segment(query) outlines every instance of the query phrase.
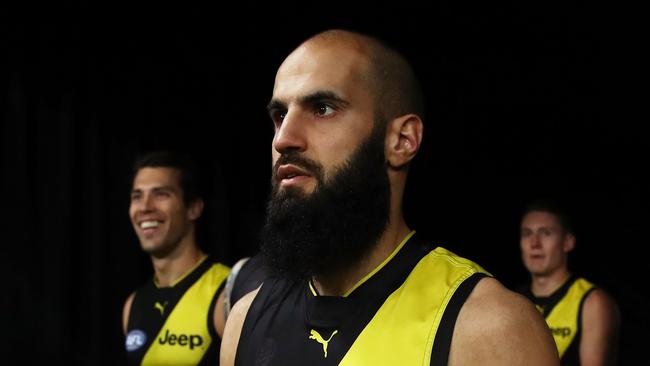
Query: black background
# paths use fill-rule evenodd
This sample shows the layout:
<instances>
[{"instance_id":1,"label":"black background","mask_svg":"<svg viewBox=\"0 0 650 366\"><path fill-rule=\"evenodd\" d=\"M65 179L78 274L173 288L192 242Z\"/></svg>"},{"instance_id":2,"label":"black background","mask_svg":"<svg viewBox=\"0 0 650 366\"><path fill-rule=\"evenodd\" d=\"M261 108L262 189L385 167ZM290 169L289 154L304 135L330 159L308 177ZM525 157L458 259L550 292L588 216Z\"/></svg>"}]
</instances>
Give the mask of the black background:
<instances>
[{"instance_id":1,"label":"black background","mask_svg":"<svg viewBox=\"0 0 650 366\"><path fill-rule=\"evenodd\" d=\"M3 277L1 355L28 364L114 365L124 361L120 314L123 301L133 289L151 275L150 261L140 250L127 217L131 162L136 153L157 148L188 150L204 166L207 209L201 221L201 243L227 265L255 251L269 185L272 127L264 108L271 95L275 72L285 56L308 36L327 28L340 27L371 33L394 45L412 61L426 94L427 110L424 145L412 168L406 195L406 215L410 226L428 238L483 265L509 287L528 280L517 253L520 205L536 195L554 195L565 200L574 212L579 244L572 257L573 269L603 286L617 299L623 315L621 365L640 361L643 335L648 325L648 297L639 277L644 273L646 258L639 254L648 242L643 230L648 182L642 176L647 165L641 124L648 121L637 114L642 96L634 90L641 83L633 11L595 2L564 2L553 5L505 3L411 5L407 3L353 7L350 3L273 3L262 6L246 1L233 5L138 5L120 1L102 4L29 5L3 11L3 47L8 51L1 72L3 227L1 252Z\"/></svg>"}]
</instances>

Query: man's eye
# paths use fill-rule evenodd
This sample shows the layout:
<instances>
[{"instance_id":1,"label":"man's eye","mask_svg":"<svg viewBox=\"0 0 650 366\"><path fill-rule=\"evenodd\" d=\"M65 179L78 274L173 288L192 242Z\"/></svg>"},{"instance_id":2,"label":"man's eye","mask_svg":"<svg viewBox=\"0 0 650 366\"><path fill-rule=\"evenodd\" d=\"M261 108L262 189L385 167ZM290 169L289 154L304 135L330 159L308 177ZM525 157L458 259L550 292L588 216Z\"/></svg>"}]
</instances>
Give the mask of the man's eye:
<instances>
[{"instance_id":1,"label":"man's eye","mask_svg":"<svg viewBox=\"0 0 650 366\"><path fill-rule=\"evenodd\" d=\"M320 104L316 106L316 113L318 116L325 117L332 115L335 111L333 108L325 104Z\"/></svg>"},{"instance_id":2,"label":"man's eye","mask_svg":"<svg viewBox=\"0 0 650 366\"><path fill-rule=\"evenodd\" d=\"M282 111L275 111L271 113L271 118L274 124L279 125L283 121L286 116L286 112Z\"/></svg>"}]
</instances>

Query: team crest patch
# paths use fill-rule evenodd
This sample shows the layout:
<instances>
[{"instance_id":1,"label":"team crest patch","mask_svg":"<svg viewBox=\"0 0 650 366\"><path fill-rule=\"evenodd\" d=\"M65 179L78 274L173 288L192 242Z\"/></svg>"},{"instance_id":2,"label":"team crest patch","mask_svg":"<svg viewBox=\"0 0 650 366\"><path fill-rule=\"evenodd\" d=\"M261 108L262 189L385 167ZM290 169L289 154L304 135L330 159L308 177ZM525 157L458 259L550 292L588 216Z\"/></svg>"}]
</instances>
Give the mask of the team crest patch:
<instances>
[{"instance_id":1,"label":"team crest patch","mask_svg":"<svg viewBox=\"0 0 650 366\"><path fill-rule=\"evenodd\" d=\"M125 344L127 351L131 352L137 350L145 344L147 338L146 334L142 331L137 329L134 329L128 333L126 339Z\"/></svg>"}]
</instances>

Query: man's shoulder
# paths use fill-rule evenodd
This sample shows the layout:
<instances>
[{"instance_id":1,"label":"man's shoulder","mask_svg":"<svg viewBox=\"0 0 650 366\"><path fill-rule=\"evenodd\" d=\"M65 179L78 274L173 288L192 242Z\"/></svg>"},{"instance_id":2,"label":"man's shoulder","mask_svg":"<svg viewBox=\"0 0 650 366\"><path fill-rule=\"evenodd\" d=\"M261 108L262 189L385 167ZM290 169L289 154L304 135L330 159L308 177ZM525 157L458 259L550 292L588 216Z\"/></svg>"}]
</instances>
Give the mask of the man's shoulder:
<instances>
[{"instance_id":1,"label":"man's shoulder","mask_svg":"<svg viewBox=\"0 0 650 366\"><path fill-rule=\"evenodd\" d=\"M269 277L270 271L264 262L262 257L260 254L247 258L243 263L240 259L240 269L228 280L231 280L232 292L230 295L232 304L234 303L248 293L256 289ZM235 265L232 270L235 271Z\"/></svg>"},{"instance_id":2,"label":"man's shoulder","mask_svg":"<svg viewBox=\"0 0 650 366\"><path fill-rule=\"evenodd\" d=\"M497 280L493 278L484 278L477 284L467 300L463 310L469 313L479 315L484 319L486 323L495 323L494 320L501 320L500 324L495 324L497 326L507 325L512 321L519 321L521 316L527 316L530 314L539 315L534 308L531 302L521 295L507 289Z\"/></svg>"},{"instance_id":3,"label":"man's shoulder","mask_svg":"<svg viewBox=\"0 0 650 366\"><path fill-rule=\"evenodd\" d=\"M221 365L234 365L235 357L239 342L239 340L245 320L252 303L256 297L259 290L259 287L245 295L234 305L226 323L221 345L220 362Z\"/></svg>"},{"instance_id":4,"label":"man's shoulder","mask_svg":"<svg viewBox=\"0 0 650 366\"><path fill-rule=\"evenodd\" d=\"M200 276L211 276L215 280L219 282L224 282L230 272L231 268L227 265L223 263L219 262L212 258L208 258L206 262L207 266L206 265L205 272ZM195 270L202 272L200 266Z\"/></svg>"},{"instance_id":5,"label":"man's shoulder","mask_svg":"<svg viewBox=\"0 0 650 366\"><path fill-rule=\"evenodd\" d=\"M464 364L489 360L501 360L510 364L525 364L521 355L529 355L530 365L554 364L556 355L555 347L549 331L543 319L531 302L521 295L507 289L498 281L494 278L486 277L479 281L461 309L454 332L451 361L462 359ZM472 349L471 356L463 355L461 349Z\"/></svg>"},{"instance_id":6,"label":"man's shoulder","mask_svg":"<svg viewBox=\"0 0 650 366\"><path fill-rule=\"evenodd\" d=\"M469 259L459 255L441 246L437 246L430 250L423 258L422 264L432 268L444 266L461 271L469 271L473 273L482 273L490 275L484 268L477 263Z\"/></svg>"},{"instance_id":7,"label":"man's shoulder","mask_svg":"<svg viewBox=\"0 0 650 366\"><path fill-rule=\"evenodd\" d=\"M594 317L611 319L613 321L618 321L619 315L619 310L615 299L605 290L599 287L593 287L584 300L583 307L583 317Z\"/></svg>"},{"instance_id":8,"label":"man's shoulder","mask_svg":"<svg viewBox=\"0 0 650 366\"><path fill-rule=\"evenodd\" d=\"M209 270L213 271L224 272L229 273L231 269L230 266L227 265L223 263L216 261L211 261L210 263L211 265L209 269Z\"/></svg>"}]
</instances>

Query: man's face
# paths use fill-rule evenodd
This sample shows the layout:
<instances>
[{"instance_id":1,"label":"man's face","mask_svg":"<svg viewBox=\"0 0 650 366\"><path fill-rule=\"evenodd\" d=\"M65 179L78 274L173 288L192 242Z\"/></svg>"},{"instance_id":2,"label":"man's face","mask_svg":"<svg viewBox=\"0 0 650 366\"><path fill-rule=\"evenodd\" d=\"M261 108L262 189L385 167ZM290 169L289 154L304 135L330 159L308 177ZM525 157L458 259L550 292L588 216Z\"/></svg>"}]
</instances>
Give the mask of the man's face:
<instances>
[{"instance_id":1,"label":"man's face","mask_svg":"<svg viewBox=\"0 0 650 366\"><path fill-rule=\"evenodd\" d=\"M289 56L278 72L272 101L268 107L274 124L272 195L267 206L267 218L263 234L262 251L271 266L295 278L304 278L352 266L364 256L380 237L388 222L390 205L390 187L384 150L385 133L383 121L374 121L372 100L362 76L363 58L353 52L302 47Z\"/></svg>"},{"instance_id":2,"label":"man's face","mask_svg":"<svg viewBox=\"0 0 650 366\"><path fill-rule=\"evenodd\" d=\"M177 169L162 167L146 167L139 170L134 178L129 212L132 224L141 244L142 249L147 253L156 256L163 256L174 250L178 245L188 234L193 223L190 213L183 200L181 188L179 184L179 173Z\"/></svg>"},{"instance_id":3,"label":"man's face","mask_svg":"<svg viewBox=\"0 0 650 366\"><path fill-rule=\"evenodd\" d=\"M569 234L565 232L554 214L542 211L532 211L525 215L521 222L520 245L523 263L531 274L541 276L550 275L558 269L566 266L567 256L568 252L573 248L572 242Z\"/></svg>"},{"instance_id":4,"label":"man's face","mask_svg":"<svg viewBox=\"0 0 650 366\"><path fill-rule=\"evenodd\" d=\"M299 190L307 194L313 193L318 184L316 168L320 166L320 173L325 181L329 179L336 168L342 166L372 130L374 118L373 101L365 79L367 65L364 57L356 51L341 48L341 52L332 52L329 48L318 44L301 47L289 56L282 65L277 73L272 100L269 106L269 111L275 127L272 153L274 170L272 174L279 193L287 189ZM301 159L289 159L296 155Z\"/></svg>"}]
</instances>

